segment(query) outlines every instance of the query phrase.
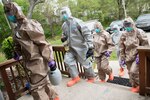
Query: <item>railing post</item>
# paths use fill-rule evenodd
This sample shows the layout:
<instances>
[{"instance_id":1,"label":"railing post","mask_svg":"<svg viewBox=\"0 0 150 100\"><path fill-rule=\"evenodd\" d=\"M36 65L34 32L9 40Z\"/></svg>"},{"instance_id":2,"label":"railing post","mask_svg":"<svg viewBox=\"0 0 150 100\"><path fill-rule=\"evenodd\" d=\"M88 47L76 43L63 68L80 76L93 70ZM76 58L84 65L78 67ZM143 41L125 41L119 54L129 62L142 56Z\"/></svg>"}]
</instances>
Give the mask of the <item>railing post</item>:
<instances>
[{"instance_id":1,"label":"railing post","mask_svg":"<svg viewBox=\"0 0 150 100\"><path fill-rule=\"evenodd\" d=\"M147 64L146 69L146 93L149 94L150 94L150 50L147 54L146 52L147 57L146 58L147 62L145 63ZM148 57L148 55L149 55L149 56Z\"/></svg>"},{"instance_id":2,"label":"railing post","mask_svg":"<svg viewBox=\"0 0 150 100\"><path fill-rule=\"evenodd\" d=\"M145 52L143 51L139 51L140 64L139 65L139 78L140 82L139 80L140 84L140 90L139 94L141 95L145 95L145 74L146 70L145 69L146 63Z\"/></svg>"},{"instance_id":3,"label":"railing post","mask_svg":"<svg viewBox=\"0 0 150 100\"><path fill-rule=\"evenodd\" d=\"M14 94L12 89L11 86L10 82L9 81L8 76L6 72L6 69L2 69L0 73L1 73L3 81L5 85L5 87L9 97L9 100L17 100L15 98L15 94Z\"/></svg>"},{"instance_id":4,"label":"railing post","mask_svg":"<svg viewBox=\"0 0 150 100\"><path fill-rule=\"evenodd\" d=\"M149 46L145 47L141 46L139 48L138 46L139 58L140 58L139 61L140 59L139 72L140 85L140 89L139 94L141 95L150 94L150 47Z\"/></svg>"}]
</instances>

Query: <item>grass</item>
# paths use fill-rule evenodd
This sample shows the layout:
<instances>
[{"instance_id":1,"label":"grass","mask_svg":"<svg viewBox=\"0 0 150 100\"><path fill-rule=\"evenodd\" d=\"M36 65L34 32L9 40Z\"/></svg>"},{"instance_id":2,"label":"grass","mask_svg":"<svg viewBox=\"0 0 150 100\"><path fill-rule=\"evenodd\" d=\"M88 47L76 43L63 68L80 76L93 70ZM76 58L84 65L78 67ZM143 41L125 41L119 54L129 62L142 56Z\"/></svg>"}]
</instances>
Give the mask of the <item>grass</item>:
<instances>
[{"instance_id":1,"label":"grass","mask_svg":"<svg viewBox=\"0 0 150 100\"><path fill-rule=\"evenodd\" d=\"M48 38L47 40L53 45L62 45L61 38L60 40L61 36L56 36L53 38Z\"/></svg>"},{"instance_id":2,"label":"grass","mask_svg":"<svg viewBox=\"0 0 150 100\"><path fill-rule=\"evenodd\" d=\"M0 51L0 62L4 62L6 59L4 54Z\"/></svg>"},{"instance_id":3,"label":"grass","mask_svg":"<svg viewBox=\"0 0 150 100\"><path fill-rule=\"evenodd\" d=\"M117 60L117 55L115 50L114 50L111 55L110 58L110 60Z\"/></svg>"}]
</instances>

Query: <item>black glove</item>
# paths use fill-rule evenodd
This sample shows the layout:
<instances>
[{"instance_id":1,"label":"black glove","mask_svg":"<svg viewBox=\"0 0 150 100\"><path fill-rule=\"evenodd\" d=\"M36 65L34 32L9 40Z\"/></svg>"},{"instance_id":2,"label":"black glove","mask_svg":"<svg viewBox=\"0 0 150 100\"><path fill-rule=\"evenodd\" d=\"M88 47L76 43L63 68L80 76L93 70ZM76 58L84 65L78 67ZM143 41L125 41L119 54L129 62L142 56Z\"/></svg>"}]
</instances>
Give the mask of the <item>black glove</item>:
<instances>
[{"instance_id":1,"label":"black glove","mask_svg":"<svg viewBox=\"0 0 150 100\"><path fill-rule=\"evenodd\" d=\"M65 42L67 40L67 36L65 36L61 38L61 42Z\"/></svg>"},{"instance_id":2,"label":"black glove","mask_svg":"<svg viewBox=\"0 0 150 100\"><path fill-rule=\"evenodd\" d=\"M94 50L90 48L87 52L86 57L87 58L88 58L94 54L93 51Z\"/></svg>"}]
</instances>

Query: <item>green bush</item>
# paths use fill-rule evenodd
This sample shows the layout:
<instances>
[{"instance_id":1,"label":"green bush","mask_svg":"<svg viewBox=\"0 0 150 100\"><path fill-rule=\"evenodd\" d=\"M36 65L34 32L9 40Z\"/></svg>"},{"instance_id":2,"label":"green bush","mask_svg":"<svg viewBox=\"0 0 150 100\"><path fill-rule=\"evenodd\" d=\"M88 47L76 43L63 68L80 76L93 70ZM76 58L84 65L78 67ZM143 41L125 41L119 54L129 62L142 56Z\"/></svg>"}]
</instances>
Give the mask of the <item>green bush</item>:
<instances>
[{"instance_id":1,"label":"green bush","mask_svg":"<svg viewBox=\"0 0 150 100\"><path fill-rule=\"evenodd\" d=\"M13 40L12 37L9 37L5 39L2 43L2 52L6 55L4 56L8 59L10 59L13 57L12 53L13 55L12 51L13 53L12 45L11 47L10 43L13 44ZM8 42L9 40L10 42L11 43Z\"/></svg>"}]
</instances>

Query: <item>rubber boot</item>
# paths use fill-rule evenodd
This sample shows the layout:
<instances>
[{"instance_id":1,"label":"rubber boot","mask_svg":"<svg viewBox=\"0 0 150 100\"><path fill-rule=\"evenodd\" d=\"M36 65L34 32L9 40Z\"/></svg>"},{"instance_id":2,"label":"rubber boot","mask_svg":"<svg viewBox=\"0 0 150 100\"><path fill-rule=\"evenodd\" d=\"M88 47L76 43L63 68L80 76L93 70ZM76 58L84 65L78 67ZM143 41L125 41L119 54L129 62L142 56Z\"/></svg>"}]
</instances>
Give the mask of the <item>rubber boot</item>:
<instances>
[{"instance_id":1,"label":"rubber boot","mask_svg":"<svg viewBox=\"0 0 150 100\"><path fill-rule=\"evenodd\" d=\"M114 78L114 76L112 72L109 76L109 80L111 80L111 82Z\"/></svg>"},{"instance_id":2,"label":"rubber boot","mask_svg":"<svg viewBox=\"0 0 150 100\"><path fill-rule=\"evenodd\" d=\"M72 78L72 80L67 83L67 86L70 87L79 82L80 81L80 77L78 76L74 78Z\"/></svg>"},{"instance_id":3,"label":"rubber boot","mask_svg":"<svg viewBox=\"0 0 150 100\"><path fill-rule=\"evenodd\" d=\"M100 80L100 83L105 83L107 81L104 80Z\"/></svg>"},{"instance_id":4,"label":"rubber boot","mask_svg":"<svg viewBox=\"0 0 150 100\"><path fill-rule=\"evenodd\" d=\"M92 83L94 83L95 79L93 78L89 78L87 81L87 82Z\"/></svg>"},{"instance_id":5,"label":"rubber boot","mask_svg":"<svg viewBox=\"0 0 150 100\"><path fill-rule=\"evenodd\" d=\"M124 69L122 68L120 68L119 72L119 76L123 76L124 74Z\"/></svg>"},{"instance_id":6,"label":"rubber boot","mask_svg":"<svg viewBox=\"0 0 150 100\"><path fill-rule=\"evenodd\" d=\"M133 87L131 88L131 92L138 93L139 93L139 86L135 87Z\"/></svg>"},{"instance_id":7,"label":"rubber boot","mask_svg":"<svg viewBox=\"0 0 150 100\"><path fill-rule=\"evenodd\" d=\"M59 97L55 97L54 100L60 100Z\"/></svg>"}]
</instances>

